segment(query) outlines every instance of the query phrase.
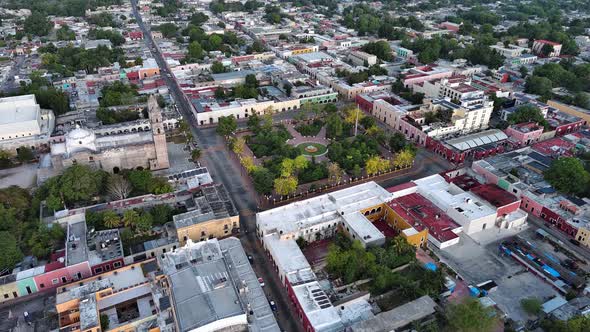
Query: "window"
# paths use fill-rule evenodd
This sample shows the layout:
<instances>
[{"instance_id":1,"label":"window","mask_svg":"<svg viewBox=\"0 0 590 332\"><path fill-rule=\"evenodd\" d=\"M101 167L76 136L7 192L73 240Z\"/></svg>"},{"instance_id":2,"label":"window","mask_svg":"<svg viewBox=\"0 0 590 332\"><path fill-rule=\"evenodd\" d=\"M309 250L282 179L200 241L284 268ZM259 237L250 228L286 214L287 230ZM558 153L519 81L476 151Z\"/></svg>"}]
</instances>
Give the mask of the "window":
<instances>
[{"instance_id":1,"label":"window","mask_svg":"<svg viewBox=\"0 0 590 332\"><path fill-rule=\"evenodd\" d=\"M113 265L116 269L117 268L121 267L121 262L114 262Z\"/></svg>"},{"instance_id":2,"label":"window","mask_svg":"<svg viewBox=\"0 0 590 332\"><path fill-rule=\"evenodd\" d=\"M67 283L67 278L64 276L62 276L61 279L62 283Z\"/></svg>"},{"instance_id":3,"label":"window","mask_svg":"<svg viewBox=\"0 0 590 332\"><path fill-rule=\"evenodd\" d=\"M95 269L95 274L98 274L103 272L103 268L101 267Z\"/></svg>"},{"instance_id":4,"label":"window","mask_svg":"<svg viewBox=\"0 0 590 332\"><path fill-rule=\"evenodd\" d=\"M4 298L7 299L9 298L9 295L8 294L4 294Z\"/></svg>"},{"instance_id":5,"label":"window","mask_svg":"<svg viewBox=\"0 0 590 332\"><path fill-rule=\"evenodd\" d=\"M57 278L56 279L52 279L52 284L55 284L53 285L58 284L58 282L59 282Z\"/></svg>"},{"instance_id":6,"label":"window","mask_svg":"<svg viewBox=\"0 0 590 332\"><path fill-rule=\"evenodd\" d=\"M45 287L43 282L42 284L41 282L40 287L40 288L44 288Z\"/></svg>"}]
</instances>

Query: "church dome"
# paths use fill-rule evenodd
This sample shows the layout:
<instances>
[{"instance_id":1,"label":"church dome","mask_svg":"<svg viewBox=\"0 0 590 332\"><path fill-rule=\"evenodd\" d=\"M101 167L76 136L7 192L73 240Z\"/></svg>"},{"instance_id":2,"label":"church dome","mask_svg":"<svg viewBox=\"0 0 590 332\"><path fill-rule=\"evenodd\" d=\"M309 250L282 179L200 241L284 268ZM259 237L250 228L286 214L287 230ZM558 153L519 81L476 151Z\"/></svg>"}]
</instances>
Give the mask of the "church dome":
<instances>
[{"instance_id":1,"label":"church dome","mask_svg":"<svg viewBox=\"0 0 590 332\"><path fill-rule=\"evenodd\" d=\"M65 139L66 150L68 154L74 153L79 151L88 150L96 151L95 142L96 137L93 131L87 129L81 128L78 126L73 130L66 134Z\"/></svg>"}]
</instances>

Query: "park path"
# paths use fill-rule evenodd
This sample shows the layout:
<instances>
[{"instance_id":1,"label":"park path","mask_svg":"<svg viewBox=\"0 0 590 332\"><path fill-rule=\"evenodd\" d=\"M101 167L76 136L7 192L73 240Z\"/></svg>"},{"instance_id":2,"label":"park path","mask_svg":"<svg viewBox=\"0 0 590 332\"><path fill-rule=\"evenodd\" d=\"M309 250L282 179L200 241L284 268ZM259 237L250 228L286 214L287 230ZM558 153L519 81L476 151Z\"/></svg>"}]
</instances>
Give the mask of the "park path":
<instances>
[{"instance_id":1,"label":"park path","mask_svg":"<svg viewBox=\"0 0 590 332\"><path fill-rule=\"evenodd\" d=\"M293 146L296 146L302 143L306 142L310 142L322 144L327 146L329 144L329 140L326 137L326 130L325 126L320 129L319 133L315 136L303 136L297 131L292 123L285 124L287 129L293 138L288 140L287 139L287 143Z\"/></svg>"}]
</instances>

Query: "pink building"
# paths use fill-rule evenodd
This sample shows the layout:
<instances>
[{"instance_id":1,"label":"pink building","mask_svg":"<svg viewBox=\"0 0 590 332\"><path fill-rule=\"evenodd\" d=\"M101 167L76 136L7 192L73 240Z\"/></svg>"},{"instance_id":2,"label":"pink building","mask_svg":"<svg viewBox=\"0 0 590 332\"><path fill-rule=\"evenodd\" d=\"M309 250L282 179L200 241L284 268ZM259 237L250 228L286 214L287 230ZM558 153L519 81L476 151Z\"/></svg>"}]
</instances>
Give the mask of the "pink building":
<instances>
[{"instance_id":1,"label":"pink building","mask_svg":"<svg viewBox=\"0 0 590 332\"><path fill-rule=\"evenodd\" d=\"M409 70L405 75L403 79L403 84L406 88L414 84L421 83L426 81L430 81L453 76L453 71L448 68L444 68L433 65L427 65L409 69Z\"/></svg>"},{"instance_id":2,"label":"pink building","mask_svg":"<svg viewBox=\"0 0 590 332\"><path fill-rule=\"evenodd\" d=\"M538 142L545 128L533 122L528 123L523 123L509 126L505 131L506 135L509 137L509 141L518 147L525 146Z\"/></svg>"},{"instance_id":3,"label":"pink building","mask_svg":"<svg viewBox=\"0 0 590 332\"><path fill-rule=\"evenodd\" d=\"M34 280L38 290L42 290L56 288L74 281L81 280L92 276L92 274L88 261L86 261L70 266L65 266L51 270L51 268L57 267L57 264L49 267L46 265L45 273L35 276Z\"/></svg>"}]
</instances>

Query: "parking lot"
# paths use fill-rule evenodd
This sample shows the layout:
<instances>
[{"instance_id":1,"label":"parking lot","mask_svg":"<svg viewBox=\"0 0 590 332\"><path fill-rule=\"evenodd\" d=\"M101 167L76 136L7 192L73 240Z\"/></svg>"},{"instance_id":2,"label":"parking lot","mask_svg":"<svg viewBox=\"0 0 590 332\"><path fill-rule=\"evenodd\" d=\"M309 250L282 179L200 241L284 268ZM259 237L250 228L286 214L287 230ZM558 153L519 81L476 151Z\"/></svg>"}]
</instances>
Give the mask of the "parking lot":
<instances>
[{"instance_id":1,"label":"parking lot","mask_svg":"<svg viewBox=\"0 0 590 332\"><path fill-rule=\"evenodd\" d=\"M518 321L526 321L528 317L521 307L520 302L523 298L534 297L544 300L559 294L553 288L525 269L510 257L504 257L499 254L498 246L500 242L519 233L519 232L511 230L490 229L471 236L461 234L460 244L441 250L434 248L434 250L441 260L455 270L469 284L474 285L487 280L494 280L498 285L497 290L490 293L489 297L496 302L499 308L511 318Z\"/></svg>"}]
</instances>

